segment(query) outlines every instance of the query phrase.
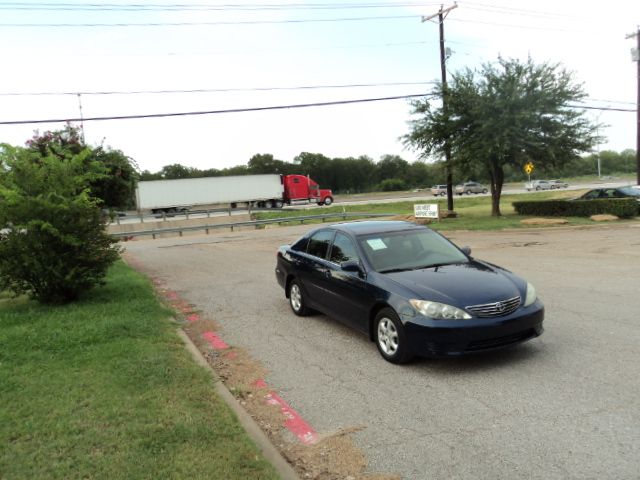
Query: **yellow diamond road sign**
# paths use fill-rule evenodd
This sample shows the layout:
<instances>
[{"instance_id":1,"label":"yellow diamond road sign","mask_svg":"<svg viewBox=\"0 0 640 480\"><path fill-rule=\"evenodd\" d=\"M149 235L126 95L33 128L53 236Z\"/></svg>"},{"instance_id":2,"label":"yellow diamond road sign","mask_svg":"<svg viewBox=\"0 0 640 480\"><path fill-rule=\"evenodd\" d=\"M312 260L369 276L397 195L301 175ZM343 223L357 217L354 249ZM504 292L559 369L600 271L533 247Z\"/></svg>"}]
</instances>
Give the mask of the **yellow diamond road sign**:
<instances>
[{"instance_id":1,"label":"yellow diamond road sign","mask_svg":"<svg viewBox=\"0 0 640 480\"><path fill-rule=\"evenodd\" d=\"M529 163L525 164L524 169L525 173L530 174L533 172L534 168L534 166L532 162L527 162Z\"/></svg>"}]
</instances>

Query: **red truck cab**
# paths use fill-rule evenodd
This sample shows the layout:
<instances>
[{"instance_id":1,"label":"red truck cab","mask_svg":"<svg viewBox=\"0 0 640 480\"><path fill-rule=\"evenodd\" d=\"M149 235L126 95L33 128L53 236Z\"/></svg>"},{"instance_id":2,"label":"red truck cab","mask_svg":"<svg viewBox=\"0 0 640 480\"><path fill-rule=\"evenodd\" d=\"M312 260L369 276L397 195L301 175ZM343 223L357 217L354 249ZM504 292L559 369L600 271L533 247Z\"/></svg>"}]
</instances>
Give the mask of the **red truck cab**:
<instances>
[{"instance_id":1,"label":"red truck cab","mask_svg":"<svg viewBox=\"0 0 640 480\"><path fill-rule=\"evenodd\" d=\"M291 205L309 203L316 203L319 205L331 205L333 202L332 190L328 189L320 189L318 183L313 180L308 176L300 175L284 175L282 178L284 189L284 201Z\"/></svg>"}]
</instances>

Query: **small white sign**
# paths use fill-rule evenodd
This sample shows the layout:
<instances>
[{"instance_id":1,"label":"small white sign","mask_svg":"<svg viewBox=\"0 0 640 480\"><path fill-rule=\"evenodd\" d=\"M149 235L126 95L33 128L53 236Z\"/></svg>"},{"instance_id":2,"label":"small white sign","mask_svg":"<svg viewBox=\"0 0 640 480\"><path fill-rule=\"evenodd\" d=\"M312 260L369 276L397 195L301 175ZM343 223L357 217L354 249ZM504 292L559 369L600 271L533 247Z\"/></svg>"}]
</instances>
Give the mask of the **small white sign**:
<instances>
[{"instance_id":1,"label":"small white sign","mask_svg":"<svg viewBox=\"0 0 640 480\"><path fill-rule=\"evenodd\" d=\"M383 240L379 238L374 238L376 239L368 239L367 242L371 248L375 251L375 250L379 250L386 249L387 247Z\"/></svg>"},{"instance_id":2,"label":"small white sign","mask_svg":"<svg viewBox=\"0 0 640 480\"><path fill-rule=\"evenodd\" d=\"M414 204L414 214L415 218L432 218L439 219L439 208L438 204Z\"/></svg>"}]
</instances>

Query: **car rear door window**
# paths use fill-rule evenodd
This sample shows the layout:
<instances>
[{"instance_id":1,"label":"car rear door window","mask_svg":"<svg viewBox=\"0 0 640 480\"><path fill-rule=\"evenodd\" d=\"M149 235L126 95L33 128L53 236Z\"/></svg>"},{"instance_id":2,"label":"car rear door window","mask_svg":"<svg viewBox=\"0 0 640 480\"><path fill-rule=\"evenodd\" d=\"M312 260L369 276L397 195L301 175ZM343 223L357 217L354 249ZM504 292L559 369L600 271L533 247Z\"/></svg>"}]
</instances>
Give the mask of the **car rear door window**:
<instances>
[{"instance_id":1,"label":"car rear door window","mask_svg":"<svg viewBox=\"0 0 640 480\"><path fill-rule=\"evenodd\" d=\"M334 232L330 230L322 230L310 236L307 248L307 253L316 257L320 258L325 259L327 255L331 241L334 235Z\"/></svg>"},{"instance_id":2,"label":"car rear door window","mask_svg":"<svg viewBox=\"0 0 640 480\"><path fill-rule=\"evenodd\" d=\"M342 262L359 259L356 250L355 246L349 237L341 233L337 233L331 250L330 261L339 264Z\"/></svg>"}]
</instances>

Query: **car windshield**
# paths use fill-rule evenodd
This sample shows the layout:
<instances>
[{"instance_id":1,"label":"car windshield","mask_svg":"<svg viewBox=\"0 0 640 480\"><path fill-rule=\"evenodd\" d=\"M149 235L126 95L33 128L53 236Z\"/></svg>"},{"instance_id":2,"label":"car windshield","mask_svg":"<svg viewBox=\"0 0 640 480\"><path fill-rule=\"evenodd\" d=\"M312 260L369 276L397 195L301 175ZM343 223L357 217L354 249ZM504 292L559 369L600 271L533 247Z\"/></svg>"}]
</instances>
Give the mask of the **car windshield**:
<instances>
[{"instance_id":1,"label":"car windshield","mask_svg":"<svg viewBox=\"0 0 640 480\"><path fill-rule=\"evenodd\" d=\"M465 263L470 260L456 247L442 236L431 230L411 230L409 231L386 232L358 237L359 244L374 269L381 273L388 273L400 271L420 269L457 263Z\"/></svg>"}]
</instances>

